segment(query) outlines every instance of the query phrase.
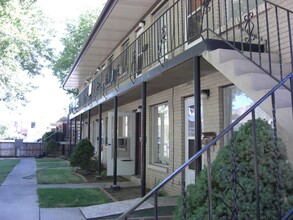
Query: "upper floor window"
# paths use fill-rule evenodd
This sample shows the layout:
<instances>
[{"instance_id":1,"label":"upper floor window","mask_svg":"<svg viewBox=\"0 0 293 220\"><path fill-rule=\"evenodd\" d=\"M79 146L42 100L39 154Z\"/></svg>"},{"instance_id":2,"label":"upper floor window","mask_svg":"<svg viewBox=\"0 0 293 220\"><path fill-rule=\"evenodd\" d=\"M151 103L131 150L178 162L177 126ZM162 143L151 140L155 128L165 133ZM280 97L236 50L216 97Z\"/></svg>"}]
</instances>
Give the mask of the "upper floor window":
<instances>
[{"instance_id":1,"label":"upper floor window","mask_svg":"<svg viewBox=\"0 0 293 220\"><path fill-rule=\"evenodd\" d=\"M225 1L227 5L228 13L227 12L228 19L233 19L233 15L234 17L235 18L239 18L241 14L241 16L243 16L247 14L253 10L258 6L264 2L263 0L234 0L232 1Z\"/></svg>"},{"instance_id":2,"label":"upper floor window","mask_svg":"<svg viewBox=\"0 0 293 220\"><path fill-rule=\"evenodd\" d=\"M186 8L187 14L187 39L189 43L190 43L197 39L200 33L201 23L200 25L201 14L200 12L201 0L188 0L187 3L187 10Z\"/></svg>"},{"instance_id":3,"label":"upper floor window","mask_svg":"<svg viewBox=\"0 0 293 220\"><path fill-rule=\"evenodd\" d=\"M169 114L168 103L157 105L152 107L152 131L153 139L152 143L153 157L153 162L165 165L169 165Z\"/></svg>"},{"instance_id":4,"label":"upper floor window","mask_svg":"<svg viewBox=\"0 0 293 220\"><path fill-rule=\"evenodd\" d=\"M122 44L121 48L122 52L121 59L121 75L123 75L123 74L128 72L129 67L130 63L129 58L130 57L129 54L129 40L128 40Z\"/></svg>"},{"instance_id":5,"label":"upper floor window","mask_svg":"<svg viewBox=\"0 0 293 220\"><path fill-rule=\"evenodd\" d=\"M168 27L170 24L170 12L166 9L168 9L168 4L164 4L153 16L154 16L154 43L155 57L158 59L162 58L167 58L168 48Z\"/></svg>"}]
</instances>

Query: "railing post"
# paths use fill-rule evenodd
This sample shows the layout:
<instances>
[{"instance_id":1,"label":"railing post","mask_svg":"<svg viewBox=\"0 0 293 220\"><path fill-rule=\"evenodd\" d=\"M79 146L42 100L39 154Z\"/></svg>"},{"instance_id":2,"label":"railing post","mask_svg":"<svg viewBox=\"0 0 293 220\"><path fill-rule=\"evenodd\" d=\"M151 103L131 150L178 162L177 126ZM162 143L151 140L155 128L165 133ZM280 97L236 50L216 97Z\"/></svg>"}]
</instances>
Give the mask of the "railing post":
<instances>
[{"instance_id":1,"label":"railing post","mask_svg":"<svg viewBox=\"0 0 293 220\"><path fill-rule=\"evenodd\" d=\"M154 219L157 220L158 218L158 199L157 190L154 194Z\"/></svg>"},{"instance_id":2,"label":"railing post","mask_svg":"<svg viewBox=\"0 0 293 220\"><path fill-rule=\"evenodd\" d=\"M211 178L212 180L211 173L211 163L210 148L208 148L207 151L207 171L208 187L208 206L209 220L212 220L213 219L212 210L212 189Z\"/></svg>"},{"instance_id":3,"label":"railing post","mask_svg":"<svg viewBox=\"0 0 293 220\"><path fill-rule=\"evenodd\" d=\"M182 219L185 220L186 220L186 190L185 175L185 167L182 171L181 176L181 190L182 198L182 202L181 206L182 204L181 210L182 208Z\"/></svg>"},{"instance_id":4,"label":"railing post","mask_svg":"<svg viewBox=\"0 0 293 220\"><path fill-rule=\"evenodd\" d=\"M117 132L118 126L117 128L118 122L118 98L116 95L114 98L114 129L113 133L114 139L114 143L111 144L114 146L113 157L113 187L117 186Z\"/></svg>"},{"instance_id":5,"label":"railing post","mask_svg":"<svg viewBox=\"0 0 293 220\"><path fill-rule=\"evenodd\" d=\"M273 127L274 135L273 133L274 145L274 159L275 171L276 187L276 191L275 189L276 195L276 207L277 211L276 215L278 219L281 219L281 200L280 181L280 176L279 163L278 159L279 157L278 138L277 131L276 112L275 98L275 94L274 92L271 96L272 102L272 109L273 123Z\"/></svg>"},{"instance_id":6,"label":"railing post","mask_svg":"<svg viewBox=\"0 0 293 220\"><path fill-rule=\"evenodd\" d=\"M252 136L253 146L254 160L254 164L255 182L256 187L255 185L256 207L256 219L259 220L260 218L260 203L259 186L259 178L258 161L258 157L257 144L256 129L255 114L255 110L253 110L252 113Z\"/></svg>"},{"instance_id":7,"label":"railing post","mask_svg":"<svg viewBox=\"0 0 293 220\"><path fill-rule=\"evenodd\" d=\"M99 109L99 146L98 150L99 148L98 152L99 150L98 159L98 174L101 175L102 169L102 164L101 160L102 160L101 156L102 148L102 119L103 121L102 116L102 104L100 104Z\"/></svg>"}]
</instances>

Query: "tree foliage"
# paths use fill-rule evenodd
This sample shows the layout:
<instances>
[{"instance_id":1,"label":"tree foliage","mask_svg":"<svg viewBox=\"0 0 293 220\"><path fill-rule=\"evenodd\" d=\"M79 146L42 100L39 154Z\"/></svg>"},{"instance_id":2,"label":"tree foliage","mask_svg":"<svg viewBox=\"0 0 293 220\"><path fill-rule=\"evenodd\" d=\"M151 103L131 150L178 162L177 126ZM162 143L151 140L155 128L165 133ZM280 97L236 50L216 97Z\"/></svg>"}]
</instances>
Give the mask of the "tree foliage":
<instances>
[{"instance_id":1,"label":"tree foliage","mask_svg":"<svg viewBox=\"0 0 293 220\"><path fill-rule=\"evenodd\" d=\"M91 11L86 11L80 15L77 21L69 21L66 25L66 30L65 37L61 38L61 42L64 47L63 49L57 57L53 64L53 73L60 81L62 83L69 72L71 67L73 64L77 56L82 48L90 33L99 14L99 8Z\"/></svg>"},{"instance_id":2,"label":"tree foliage","mask_svg":"<svg viewBox=\"0 0 293 220\"><path fill-rule=\"evenodd\" d=\"M4 101L11 109L12 107L13 101L19 101L26 102L25 95L28 92L33 89L32 85L28 82L27 78L40 74L40 72L43 66L49 64L52 58L52 50L49 46L50 38L50 30L47 29L47 20L39 9L35 5L36 0L5 0L0 2L0 87L0 101Z\"/></svg>"},{"instance_id":3,"label":"tree foliage","mask_svg":"<svg viewBox=\"0 0 293 220\"><path fill-rule=\"evenodd\" d=\"M76 147L73 152L71 156L70 162L71 166L78 166L82 169L86 171L90 171L92 167L92 165L91 160L94 155L94 148L90 141L87 139L82 139L77 143Z\"/></svg>"},{"instance_id":4,"label":"tree foliage","mask_svg":"<svg viewBox=\"0 0 293 220\"><path fill-rule=\"evenodd\" d=\"M237 180L237 189L236 193L238 201L238 211L239 219L255 219L256 213L255 175L254 172L254 161L252 147L252 122L250 121L240 127L239 131L235 133L234 143L236 155L237 170L236 174ZM273 130L267 122L261 119L257 119L256 123L257 127L258 158L259 162L258 167L259 171L260 191L260 208L262 219L278 219L276 212L276 205L277 201L276 192L276 185L277 181L275 173L276 168L274 160L274 147ZM233 219L231 212L232 206L231 173L232 169L231 160L231 146L225 146L219 150L218 154L215 160L212 164L212 195L213 219ZM189 185L187 192L187 209L188 219L207 219L208 213L208 197L207 174L207 170L203 169L196 181L196 185ZM282 212L283 214L293 206L293 170L291 164L287 161L286 150L285 146L281 140L277 140L279 149L278 160L280 179L280 189ZM175 215L179 220L181 215L181 211L178 207Z\"/></svg>"}]
</instances>

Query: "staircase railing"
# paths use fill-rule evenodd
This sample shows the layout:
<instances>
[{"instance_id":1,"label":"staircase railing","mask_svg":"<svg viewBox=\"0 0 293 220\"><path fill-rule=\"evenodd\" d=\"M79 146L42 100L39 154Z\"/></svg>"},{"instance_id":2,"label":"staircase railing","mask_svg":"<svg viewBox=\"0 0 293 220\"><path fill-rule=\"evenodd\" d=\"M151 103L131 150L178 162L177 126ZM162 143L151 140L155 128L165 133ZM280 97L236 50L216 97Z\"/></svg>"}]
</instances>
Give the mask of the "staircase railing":
<instances>
[{"instance_id":1,"label":"staircase railing","mask_svg":"<svg viewBox=\"0 0 293 220\"><path fill-rule=\"evenodd\" d=\"M293 18L293 11L266 0L244 0L240 1L222 0L210 0L207 4L203 4L201 12L202 20L201 18L202 35L204 39L208 39L219 38L228 44L232 48L243 54L246 58L250 60L277 81L279 82L288 74L293 71L293 44L292 40Z\"/></svg>"},{"instance_id":2,"label":"staircase railing","mask_svg":"<svg viewBox=\"0 0 293 220\"><path fill-rule=\"evenodd\" d=\"M238 179L246 172L241 169L246 169L237 164L241 161L236 161L236 147L233 138L235 135L236 129L244 120L247 121L247 117L250 117L252 121L252 126L251 141L247 143L251 144L251 154L253 165L253 171L248 172L254 172L255 180L255 190L254 195L248 195L255 197L255 214L254 219L261 219L261 215L265 215L261 211L261 206L264 206L264 199L268 199L273 200L273 198L262 198L260 190L264 192L260 182L260 174L259 167L261 163L258 158L261 153L257 146L261 144L257 142L256 110L259 106L271 98L272 102L272 120L271 124L273 131L272 137L273 143L273 149L261 149L264 151L272 150L274 155L272 159L274 166L274 173L271 177L274 181L275 186L274 190L275 194L274 213L275 218L271 216L272 219L280 219L284 212L289 210L282 211L282 205L284 201L283 195L281 193L285 186L281 183L280 166L279 162L281 151L280 144L278 140L278 132L276 113L276 98L275 94L284 87L284 84L289 80L293 86L293 72L288 75L276 86L272 89L258 101L226 128L216 137L195 154L168 177L159 184L146 195L136 204L118 218L121 219L126 219L142 204L152 197L154 198L154 219L158 219L158 192L179 174L181 174L181 183L182 191L181 195L182 199L182 219L186 219L187 213L185 177L185 171L193 161L207 153L208 158L211 150L217 142L221 142L226 135L230 134L231 139L230 143L231 147L231 155L230 157L231 167L224 169L229 170L229 176L225 175L222 176L228 177L222 181L227 184L223 189L222 195L225 196L230 192L230 205L222 198L226 208L226 213L223 213L223 219L239 219L240 212L243 218L243 213L241 209L241 201L245 196L245 191L242 198L237 197L237 191L246 190L244 185L240 185ZM208 204L209 210L207 215L209 220L213 219L213 214L215 207L213 207L212 194L213 181L211 176L212 172L211 165L209 162L206 170L207 174L207 181L206 185L208 189ZM289 116L286 120L292 120L293 111L290 118ZM289 212L286 215L288 219L292 212ZM293 95L293 91L291 88L291 98ZM293 98L291 101L291 107L293 102ZM211 161L209 157L207 161ZM252 219L248 217L247 219Z\"/></svg>"}]
</instances>

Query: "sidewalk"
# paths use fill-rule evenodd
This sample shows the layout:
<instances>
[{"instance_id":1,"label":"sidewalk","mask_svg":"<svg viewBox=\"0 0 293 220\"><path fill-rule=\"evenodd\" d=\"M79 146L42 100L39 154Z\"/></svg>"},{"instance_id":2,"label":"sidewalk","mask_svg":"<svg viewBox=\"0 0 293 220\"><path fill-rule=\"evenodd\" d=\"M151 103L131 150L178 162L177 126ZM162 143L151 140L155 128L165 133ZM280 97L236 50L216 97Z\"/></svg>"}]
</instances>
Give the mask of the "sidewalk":
<instances>
[{"instance_id":1,"label":"sidewalk","mask_svg":"<svg viewBox=\"0 0 293 220\"><path fill-rule=\"evenodd\" d=\"M36 191L36 186L37 186L35 177L31 178L22 178L31 175L36 171L36 167L34 159L21 159L19 163L12 171L8 176L0 187L0 220L17 220L15 219L23 220L39 220L39 214L38 199Z\"/></svg>"},{"instance_id":2,"label":"sidewalk","mask_svg":"<svg viewBox=\"0 0 293 220\"><path fill-rule=\"evenodd\" d=\"M49 209L43 208L40 209L38 205L38 198L36 190L41 185L37 185L35 174L36 166L34 158L21 158L20 161L10 173L0 187L0 219L3 220L85 220L85 219L79 209L80 208L53 208Z\"/></svg>"},{"instance_id":3,"label":"sidewalk","mask_svg":"<svg viewBox=\"0 0 293 220\"><path fill-rule=\"evenodd\" d=\"M111 203L98 206L94 206L79 208L39 208L38 203L37 188L96 188L98 187L102 189L107 186L109 187L112 183L107 182L95 183L69 184L61 184L39 185L37 184L35 175L36 169L35 158L22 158L20 161L10 173L0 187L0 220L85 220L85 216L91 219L103 216L107 216L116 213L121 213L125 210L120 211L117 209L121 206L120 202L112 204ZM120 187L132 187L137 185L130 182L119 182ZM172 206L176 205L174 198L166 198L168 202L164 201L162 205L168 204ZM122 202L127 210L136 200L130 200ZM148 206L153 207L152 201L146 205Z\"/></svg>"}]
</instances>

